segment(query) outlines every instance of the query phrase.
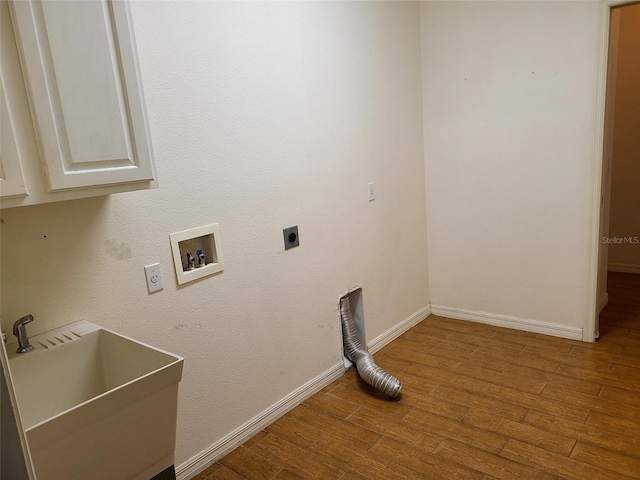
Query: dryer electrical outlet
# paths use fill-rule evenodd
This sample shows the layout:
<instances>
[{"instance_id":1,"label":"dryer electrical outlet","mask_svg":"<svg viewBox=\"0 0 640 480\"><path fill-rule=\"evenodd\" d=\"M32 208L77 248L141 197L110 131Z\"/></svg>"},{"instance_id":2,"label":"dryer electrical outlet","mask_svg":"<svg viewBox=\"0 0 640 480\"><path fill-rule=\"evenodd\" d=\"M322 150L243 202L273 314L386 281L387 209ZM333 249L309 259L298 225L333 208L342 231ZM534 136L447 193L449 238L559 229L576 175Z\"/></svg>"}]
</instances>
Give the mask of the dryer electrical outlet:
<instances>
[{"instance_id":1,"label":"dryer electrical outlet","mask_svg":"<svg viewBox=\"0 0 640 480\"><path fill-rule=\"evenodd\" d=\"M299 246L298 225L283 229L284 243L285 250L295 247Z\"/></svg>"}]
</instances>

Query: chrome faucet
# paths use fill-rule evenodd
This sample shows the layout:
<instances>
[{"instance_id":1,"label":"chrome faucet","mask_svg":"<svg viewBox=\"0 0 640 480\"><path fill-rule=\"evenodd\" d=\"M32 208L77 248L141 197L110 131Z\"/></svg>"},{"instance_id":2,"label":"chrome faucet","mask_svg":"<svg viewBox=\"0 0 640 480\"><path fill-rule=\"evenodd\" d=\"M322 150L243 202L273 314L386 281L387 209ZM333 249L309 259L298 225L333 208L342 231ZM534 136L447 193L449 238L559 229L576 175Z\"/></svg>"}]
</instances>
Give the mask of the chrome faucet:
<instances>
[{"instance_id":1,"label":"chrome faucet","mask_svg":"<svg viewBox=\"0 0 640 480\"><path fill-rule=\"evenodd\" d=\"M26 329L26 325L34 320L34 318L30 313L15 322L13 326L13 333L18 339L19 346L16 352L19 353L25 353L33 350L34 348L29 342L27 333Z\"/></svg>"}]
</instances>

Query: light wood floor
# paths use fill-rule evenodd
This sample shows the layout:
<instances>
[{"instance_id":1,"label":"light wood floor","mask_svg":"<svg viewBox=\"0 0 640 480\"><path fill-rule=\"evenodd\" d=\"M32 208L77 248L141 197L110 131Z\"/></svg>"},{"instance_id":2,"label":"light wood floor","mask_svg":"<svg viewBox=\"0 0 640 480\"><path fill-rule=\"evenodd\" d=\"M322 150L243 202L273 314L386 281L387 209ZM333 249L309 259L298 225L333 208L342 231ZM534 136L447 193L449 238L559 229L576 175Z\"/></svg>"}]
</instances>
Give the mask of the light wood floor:
<instances>
[{"instance_id":1,"label":"light wood floor","mask_svg":"<svg viewBox=\"0 0 640 480\"><path fill-rule=\"evenodd\" d=\"M609 274L610 305L601 314L601 334L599 342L591 344L431 316L374 355L378 364L403 380L402 398L394 402L378 395L359 380L353 369L207 469L196 479L400 479L574 479L579 480L640 478L640 275Z\"/></svg>"}]
</instances>

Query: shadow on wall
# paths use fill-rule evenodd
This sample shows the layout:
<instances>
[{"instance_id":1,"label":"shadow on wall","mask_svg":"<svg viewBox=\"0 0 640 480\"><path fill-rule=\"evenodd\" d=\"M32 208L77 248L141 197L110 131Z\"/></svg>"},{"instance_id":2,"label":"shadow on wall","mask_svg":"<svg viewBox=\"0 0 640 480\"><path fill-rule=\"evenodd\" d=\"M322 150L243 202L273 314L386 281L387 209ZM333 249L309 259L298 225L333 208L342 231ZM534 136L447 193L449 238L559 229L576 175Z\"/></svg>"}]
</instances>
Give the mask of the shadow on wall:
<instances>
[{"instance_id":1,"label":"shadow on wall","mask_svg":"<svg viewBox=\"0 0 640 480\"><path fill-rule=\"evenodd\" d=\"M34 314L36 321L31 326L31 334L38 333L42 328L36 320L47 313L49 304L64 302L71 305L78 290L95 288L92 284L79 280L78 271L92 268L92 260L103 252L96 252L96 246L105 244L97 240L104 228L108 200L107 196L2 210L2 221L0 225L1 269L1 305L2 331L10 332L13 321L28 313ZM111 255L126 257L131 255L124 246L115 242L106 246Z\"/></svg>"}]
</instances>

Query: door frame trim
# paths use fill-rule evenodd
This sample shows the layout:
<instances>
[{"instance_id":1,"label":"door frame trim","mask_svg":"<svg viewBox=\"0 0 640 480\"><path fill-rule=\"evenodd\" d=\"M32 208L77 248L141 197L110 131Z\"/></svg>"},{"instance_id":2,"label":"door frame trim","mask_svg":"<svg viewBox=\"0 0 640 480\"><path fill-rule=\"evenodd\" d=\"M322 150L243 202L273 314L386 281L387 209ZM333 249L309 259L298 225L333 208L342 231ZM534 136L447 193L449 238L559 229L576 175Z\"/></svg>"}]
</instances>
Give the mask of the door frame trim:
<instances>
[{"instance_id":1,"label":"door frame trim","mask_svg":"<svg viewBox=\"0 0 640 480\"><path fill-rule=\"evenodd\" d=\"M587 312L587 316L583 330L583 342L593 342L597 339L598 291L599 261L601 244L600 239L601 205L603 168L604 164L604 153L605 116L607 85L607 75L611 12L612 8L637 3L639 1L629 0L601 0L600 35L598 47L597 76L595 154L593 166L591 209L591 224L589 253L589 286Z\"/></svg>"}]
</instances>

